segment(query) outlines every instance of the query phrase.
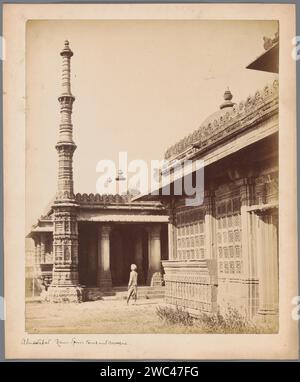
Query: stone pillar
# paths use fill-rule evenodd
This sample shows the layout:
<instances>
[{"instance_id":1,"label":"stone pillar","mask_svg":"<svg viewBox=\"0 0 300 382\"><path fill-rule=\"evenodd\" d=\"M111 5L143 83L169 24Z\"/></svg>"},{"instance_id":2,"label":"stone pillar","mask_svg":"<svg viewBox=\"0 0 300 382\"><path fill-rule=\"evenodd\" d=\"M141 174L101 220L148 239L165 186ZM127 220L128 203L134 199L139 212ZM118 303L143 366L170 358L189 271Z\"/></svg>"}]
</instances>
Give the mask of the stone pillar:
<instances>
[{"instance_id":1,"label":"stone pillar","mask_svg":"<svg viewBox=\"0 0 300 382\"><path fill-rule=\"evenodd\" d=\"M168 213L169 218L168 227L168 260L176 260L177 258L177 250L176 243L177 245L176 228L176 218L175 201L171 200L165 203L164 204L166 209Z\"/></svg>"},{"instance_id":2,"label":"stone pillar","mask_svg":"<svg viewBox=\"0 0 300 382\"><path fill-rule=\"evenodd\" d=\"M88 260L87 268L88 270L88 276L89 286L93 287L96 286L97 275L98 263L98 258L97 251L98 247L97 240L98 240L96 232L92 229L90 233L89 231L87 247L88 246L87 254Z\"/></svg>"},{"instance_id":3,"label":"stone pillar","mask_svg":"<svg viewBox=\"0 0 300 382\"><path fill-rule=\"evenodd\" d=\"M112 287L112 283L110 267L110 235L111 227L107 225L103 225L98 227L98 265L97 282L97 286L104 290L111 289Z\"/></svg>"},{"instance_id":4,"label":"stone pillar","mask_svg":"<svg viewBox=\"0 0 300 382\"><path fill-rule=\"evenodd\" d=\"M244 267L244 276L250 279L254 276L255 278L256 274L254 264L252 232L251 219L251 215L248 211L249 207L254 203L253 197L254 195L253 187L253 183L251 179L244 178L239 183L240 189L240 193L241 209L240 207L241 215L241 237L242 251Z\"/></svg>"},{"instance_id":5,"label":"stone pillar","mask_svg":"<svg viewBox=\"0 0 300 382\"><path fill-rule=\"evenodd\" d=\"M135 229L134 233L135 235L135 254L134 259L136 266L137 264L138 279L138 283L140 284L144 284L145 282L144 272L143 265L143 248L142 237L142 233L141 229Z\"/></svg>"},{"instance_id":6,"label":"stone pillar","mask_svg":"<svg viewBox=\"0 0 300 382\"><path fill-rule=\"evenodd\" d=\"M174 237L175 235L174 230L175 230L174 226L171 221L169 221L168 226L168 260L175 259L174 252Z\"/></svg>"},{"instance_id":7,"label":"stone pillar","mask_svg":"<svg viewBox=\"0 0 300 382\"><path fill-rule=\"evenodd\" d=\"M216 259L216 226L215 217L213 216L214 208L214 195L213 191L206 191L205 194L205 203L206 207L205 216L205 258L208 259Z\"/></svg>"},{"instance_id":8,"label":"stone pillar","mask_svg":"<svg viewBox=\"0 0 300 382\"><path fill-rule=\"evenodd\" d=\"M259 252L259 307L258 314L265 320L269 320L276 319L278 314L278 239L277 235L278 221L278 211L276 207L265 211L258 212L259 217L258 226L259 233L258 242L260 251Z\"/></svg>"},{"instance_id":9,"label":"stone pillar","mask_svg":"<svg viewBox=\"0 0 300 382\"><path fill-rule=\"evenodd\" d=\"M45 233L41 233L40 250L40 255L41 263L45 263L46 261L46 255L45 246L46 240Z\"/></svg>"},{"instance_id":10,"label":"stone pillar","mask_svg":"<svg viewBox=\"0 0 300 382\"><path fill-rule=\"evenodd\" d=\"M257 263L257 255L255 245L255 223L253 215L249 211L249 207L254 204L255 200L254 183L253 179L249 177L250 178L243 178L236 182L240 189L240 197L241 205L240 209L241 215L241 243L242 253L243 269L242 276L246 290L244 299L246 299L244 304L247 316L251 318L256 314L258 307L258 286Z\"/></svg>"},{"instance_id":11,"label":"stone pillar","mask_svg":"<svg viewBox=\"0 0 300 382\"><path fill-rule=\"evenodd\" d=\"M38 235L36 239L36 265L37 275L40 276L41 274L41 268L42 256L41 235Z\"/></svg>"},{"instance_id":12,"label":"stone pillar","mask_svg":"<svg viewBox=\"0 0 300 382\"><path fill-rule=\"evenodd\" d=\"M39 266L39 268L42 260L41 257L41 237L39 234L36 240L37 241L36 248L36 261Z\"/></svg>"},{"instance_id":13,"label":"stone pillar","mask_svg":"<svg viewBox=\"0 0 300 382\"><path fill-rule=\"evenodd\" d=\"M34 277L39 277L41 273L40 264L40 245L39 236L35 236L34 239L34 245L35 250L34 255Z\"/></svg>"},{"instance_id":14,"label":"stone pillar","mask_svg":"<svg viewBox=\"0 0 300 382\"><path fill-rule=\"evenodd\" d=\"M148 264L149 264L147 280L147 284L151 286L161 286L163 280L161 270L161 245L160 238L161 228L160 224L156 224L148 227L148 259L149 257Z\"/></svg>"}]
</instances>

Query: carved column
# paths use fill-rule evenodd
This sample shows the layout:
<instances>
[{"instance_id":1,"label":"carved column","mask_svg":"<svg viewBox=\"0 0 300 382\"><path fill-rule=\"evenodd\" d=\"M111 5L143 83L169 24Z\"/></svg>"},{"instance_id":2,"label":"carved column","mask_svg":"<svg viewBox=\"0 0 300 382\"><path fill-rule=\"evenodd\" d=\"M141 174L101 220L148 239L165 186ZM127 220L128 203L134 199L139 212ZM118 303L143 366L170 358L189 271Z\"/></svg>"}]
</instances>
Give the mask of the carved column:
<instances>
[{"instance_id":1,"label":"carved column","mask_svg":"<svg viewBox=\"0 0 300 382\"><path fill-rule=\"evenodd\" d=\"M176 245L177 241L176 234L176 221L175 204L173 200L169 201L171 202L165 203L165 206L169 215L168 232L168 260L175 260L177 257L176 253L177 250Z\"/></svg>"},{"instance_id":2,"label":"carved column","mask_svg":"<svg viewBox=\"0 0 300 382\"><path fill-rule=\"evenodd\" d=\"M97 282L97 286L104 290L111 289L112 285L111 273L110 266L110 236L111 226L106 225L98 227L98 265Z\"/></svg>"},{"instance_id":3,"label":"carved column","mask_svg":"<svg viewBox=\"0 0 300 382\"><path fill-rule=\"evenodd\" d=\"M253 317L256 313L258 308L258 287L257 264L257 256L255 246L255 234L254 230L255 224L253 215L249 211L249 206L255 203L254 180L250 177L244 178L236 182L240 189L240 196L241 206L240 210L241 214L241 242L242 252L243 270L242 275L246 290L245 292L246 298L244 305L246 308L246 313L249 317Z\"/></svg>"},{"instance_id":4,"label":"carved column","mask_svg":"<svg viewBox=\"0 0 300 382\"><path fill-rule=\"evenodd\" d=\"M134 255L135 261L136 266L137 264L138 279L138 283L140 284L144 284L145 282L144 272L143 265L143 248L142 237L142 233L141 229L136 229L134 230L135 238L135 257Z\"/></svg>"},{"instance_id":5,"label":"carved column","mask_svg":"<svg viewBox=\"0 0 300 382\"><path fill-rule=\"evenodd\" d=\"M97 275L98 263L98 256L97 252L98 248L97 243L97 235L95 231L94 230L90 230L88 237L88 249L87 253L88 259L88 264L87 266L88 270L88 274L89 286L96 286Z\"/></svg>"},{"instance_id":6,"label":"carved column","mask_svg":"<svg viewBox=\"0 0 300 382\"><path fill-rule=\"evenodd\" d=\"M60 287L67 286L75 288L78 284L78 228L76 218L76 210L72 210L67 206L63 209L61 205L60 208L54 212L55 216L54 218L56 227L54 234L54 259L53 286ZM76 293L70 289L69 289L64 292L62 288L62 295Z\"/></svg>"},{"instance_id":7,"label":"carved column","mask_svg":"<svg viewBox=\"0 0 300 382\"><path fill-rule=\"evenodd\" d=\"M254 195L253 182L251 178L246 178L239 181L240 190L241 212L241 226L242 230L241 234L243 262L244 262L244 276L251 278L255 273L254 260L252 244L252 231L251 216L248 211L249 207L254 203Z\"/></svg>"},{"instance_id":8,"label":"carved column","mask_svg":"<svg viewBox=\"0 0 300 382\"><path fill-rule=\"evenodd\" d=\"M41 233L41 241L40 248L41 254L40 259L41 257L41 263L45 263L46 261L46 253L45 249L46 241L45 233Z\"/></svg>"},{"instance_id":9,"label":"carved column","mask_svg":"<svg viewBox=\"0 0 300 382\"><path fill-rule=\"evenodd\" d=\"M277 234L278 226L278 212L277 208L271 208L265 211L257 212L259 216L258 227L259 233L259 309L258 314L266 319L270 319L270 316L277 317L278 311L278 238Z\"/></svg>"},{"instance_id":10,"label":"carved column","mask_svg":"<svg viewBox=\"0 0 300 382\"><path fill-rule=\"evenodd\" d=\"M36 239L36 262L40 267L41 261L41 239L39 234Z\"/></svg>"},{"instance_id":11,"label":"carved column","mask_svg":"<svg viewBox=\"0 0 300 382\"><path fill-rule=\"evenodd\" d=\"M161 240L160 236L161 230L161 224L156 224L148 227L148 248L149 264L147 280L147 284L151 286L161 286L163 281L162 277L161 268Z\"/></svg>"},{"instance_id":12,"label":"carved column","mask_svg":"<svg viewBox=\"0 0 300 382\"><path fill-rule=\"evenodd\" d=\"M205 254L205 258L208 259L216 259L216 243L215 245L216 237L216 224L214 214L214 192L212 191L206 191L205 194L205 249L206 253Z\"/></svg>"},{"instance_id":13,"label":"carved column","mask_svg":"<svg viewBox=\"0 0 300 382\"><path fill-rule=\"evenodd\" d=\"M37 240L35 236L33 236L34 250L34 256L33 261L35 267L37 263Z\"/></svg>"},{"instance_id":14,"label":"carved column","mask_svg":"<svg viewBox=\"0 0 300 382\"><path fill-rule=\"evenodd\" d=\"M40 276L41 272L40 265L40 245L39 236L34 236L34 274L36 278Z\"/></svg>"}]
</instances>

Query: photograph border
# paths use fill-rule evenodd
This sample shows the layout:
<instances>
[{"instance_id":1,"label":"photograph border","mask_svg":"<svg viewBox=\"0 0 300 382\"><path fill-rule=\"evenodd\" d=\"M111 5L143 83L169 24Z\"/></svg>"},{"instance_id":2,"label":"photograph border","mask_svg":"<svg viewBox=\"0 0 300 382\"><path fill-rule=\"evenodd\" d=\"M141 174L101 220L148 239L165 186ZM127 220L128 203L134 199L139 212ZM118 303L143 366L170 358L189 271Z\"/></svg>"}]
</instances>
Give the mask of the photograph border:
<instances>
[{"instance_id":1,"label":"photograph border","mask_svg":"<svg viewBox=\"0 0 300 382\"><path fill-rule=\"evenodd\" d=\"M19 98L19 90L25 90L19 85L24 82L24 73L19 72L19 68L13 76L10 68L11 68L15 59L20 60L19 52L14 49L17 45L24 55L24 47L20 40L12 30L12 25L22 31L26 22L26 17L33 18L31 11L35 13L34 17L43 18L47 12L46 18L48 19L50 14L53 18L54 9L42 9L43 17L38 9L40 6L30 6L29 16L27 7L22 13L21 21L15 13L16 6L13 11L11 5L4 8L4 35L6 43L6 59L4 62L4 90L10 95L9 89L17 86L17 94L15 94L15 105L12 105L10 96L4 102L4 177L5 181L4 192L4 205L6 210L4 215L5 223L4 231L5 237L5 253L9 253L10 257L5 261L5 282L7 313L6 332L7 358L43 358L45 354L45 345L27 345L25 351L21 344L16 342L16 336L20 331L22 324L20 326L20 307L22 303L20 296L16 296L15 292L19 291L19 280L17 280L17 286L16 291L11 291L11 280L7 280L11 274L13 264L17 270L17 276L21 281L24 276L24 269L22 274L21 265L16 263L19 259L15 256L17 243L12 243L9 237L9 228L13 222L17 205L22 201L22 188L15 191L13 188L13 180L12 176L17 176L22 185L24 178L24 174L20 173L20 168L15 168L16 161L14 165L8 149L13 141L15 149L21 148L20 135L18 135L23 118L22 117L23 110L20 106L22 105L22 98ZM283 125L282 121L283 115L287 113L287 105L289 105L289 111L290 116L289 123L285 124L293 126L293 131L288 132L284 131L284 138L285 142L295 142L296 126L295 121L296 113L295 92L296 94L295 81L295 61L293 64L289 59L282 60L289 52L288 39L295 35L290 19L293 6L280 5L272 7L272 12L264 5L249 5L247 12L247 18L249 18L249 9L252 8L250 12L252 17L252 13L259 6L260 10L260 15L264 12L269 15L278 13L281 24L280 45L281 43L280 63L283 67L280 74L280 83L285 80L284 90L280 90L281 94L281 100L284 99L284 104L279 108L283 107L280 118L280 124ZM281 319L280 323L284 327L286 323L289 329L285 336L278 343L279 347L276 348L275 343L269 335L250 335L254 337L259 336L264 336L265 343L270 342L268 350L264 349L257 349L255 342L252 337L249 341L249 335L229 335L225 335L225 337L235 337L234 341L230 339L233 343L238 336L242 337L241 342L246 340L248 348L242 354L241 359L254 358L255 355L260 359L281 358L297 358L298 354L297 344L298 340L298 332L297 334L298 323L287 319L282 322L282 313L280 313ZM176 334L170 336L186 336L184 338L194 350L191 354L184 350L184 353L179 354L175 352L171 354L165 351L168 349L157 349L157 341L151 338L146 340L149 349L143 349L143 359L157 359L166 358L177 359L182 357L182 354L186 354L189 359L198 359L201 354L201 359L224 359L219 349L216 354L209 354L203 357L203 353L198 349L197 342L187 336L200 336L198 335L181 335ZM207 18L204 7L208 10L208 15L212 15L216 8L206 4L189 5L185 4L183 8L172 4L168 6L164 4L162 5L146 5L144 9L151 14L156 9L163 8L169 17L171 12L175 12L177 17L203 17ZM285 180L287 176L290 184L294 181L296 187L295 177L291 176L296 173L296 148L289 146L289 153L291 157L285 154L283 159L281 151L281 163L287 170L288 174L283 175ZM292 276L289 273L289 287L283 291L291 292L291 287L295 293L298 288L297 268L294 264L298 256L293 256L288 265L283 266L285 276L287 276L287 270L291 270ZM62 349L51 349L51 358L59 358L67 356L66 358L83 358L82 349L76 349L67 346ZM102 351L111 359L123 359L125 354L123 350L120 352L114 348L109 350L107 348ZM282 190L288 194L287 200L293 202L294 206L288 205L280 198L280 206L284 205L290 211L295 211L296 203L296 195L287 191L289 190ZM201 334L201 342L209 341L211 345L220 346L216 343L223 340L221 335L213 335L216 338L208 339L211 335L205 335ZM297 245L295 226L289 227L288 232L293 232L293 241L288 249L290 253L296 253ZM19 130L8 126L13 126L10 117L17 106L19 109L14 122L18 122ZM241 8L240 6L232 5L229 11L226 6L226 13L237 16ZM128 5L121 11L132 17L137 17L132 15L132 10L135 6ZM230 353L227 349L226 351L227 359L236 359L238 354L234 350ZM285 301L283 313L293 308L289 301ZM148 335L129 335L135 344L140 340L132 337L143 336L143 341ZM101 11L108 17L107 9L112 7L104 4ZM136 351L133 351L129 354L135 359L140 358ZM87 359L93 358L93 354L89 352ZM98 358L100 352L97 348L92 353L96 352ZM69 6L62 5L67 13ZM218 5L219 9L223 8L223 16L225 11L224 7ZM76 13L72 4L72 14ZM117 17L123 17L117 11ZM62 6L58 5L53 7L57 8ZM11 204L17 200L16 205ZM154 334L149 336L162 336ZM85 5L90 8L95 6ZM243 342L238 344L243 347ZM289 117L285 115L285 121ZM118 339L123 335L117 335ZM21 226L23 222L18 222ZM291 296L296 296L294 292ZM280 335L270 335L275 336L280 337ZM61 12L60 8L60 17L62 17ZM287 340L291 341L288 345ZM128 358L128 352L125 357ZM131 11L127 10L131 7Z\"/></svg>"}]
</instances>

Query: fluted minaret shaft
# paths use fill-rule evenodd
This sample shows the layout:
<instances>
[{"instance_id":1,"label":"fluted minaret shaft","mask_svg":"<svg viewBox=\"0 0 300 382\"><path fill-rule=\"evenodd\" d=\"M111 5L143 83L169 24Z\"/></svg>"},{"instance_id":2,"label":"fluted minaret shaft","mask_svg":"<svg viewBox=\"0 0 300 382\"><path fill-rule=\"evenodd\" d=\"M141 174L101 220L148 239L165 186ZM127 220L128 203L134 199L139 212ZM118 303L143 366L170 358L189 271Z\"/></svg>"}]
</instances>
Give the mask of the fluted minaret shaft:
<instances>
[{"instance_id":1,"label":"fluted minaret shaft","mask_svg":"<svg viewBox=\"0 0 300 382\"><path fill-rule=\"evenodd\" d=\"M74 55L69 46L69 42L65 41L64 47L60 54L62 57L62 91L61 95L58 99L60 103L61 122L59 129L59 139L56 148L58 152L59 159L58 180L58 186L57 199L73 199L74 192L73 191L73 169L72 165L73 159L73 154L76 148L76 146L73 140L72 110L72 106L75 99L71 92L71 57Z\"/></svg>"}]
</instances>

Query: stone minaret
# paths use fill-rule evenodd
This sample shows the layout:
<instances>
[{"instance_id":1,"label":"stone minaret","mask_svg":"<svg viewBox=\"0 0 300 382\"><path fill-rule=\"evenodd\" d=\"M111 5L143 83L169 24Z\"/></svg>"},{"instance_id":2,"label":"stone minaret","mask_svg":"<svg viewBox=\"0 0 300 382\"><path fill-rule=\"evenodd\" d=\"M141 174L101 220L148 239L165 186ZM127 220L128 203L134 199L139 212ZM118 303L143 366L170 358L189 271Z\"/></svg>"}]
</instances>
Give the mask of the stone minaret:
<instances>
[{"instance_id":1,"label":"stone minaret","mask_svg":"<svg viewBox=\"0 0 300 382\"><path fill-rule=\"evenodd\" d=\"M48 294L50 301L77 301L81 298L82 292L78 282L78 238L77 211L78 207L73 190L73 154L76 148L73 138L73 128L71 118L72 110L72 106L75 99L71 92L70 69L70 63L73 53L69 46L69 42L65 41L64 47L60 54L62 57L62 92L59 98L60 106L61 121L59 129L59 138L56 147L58 154L58 181L56 198L53 205L54 215L53 248L54 253L53 280L51 285L48 290Z\"/></svg>"},{"instance_id":2,"label":"stone minaret","mask_svg":"<svg viewBox=\"0 0 300 382\"><path fill-rule=\"evenodd\" d=\"M62 57L62 91L61 95L58 99L61 107L60 111L61 115L61 121L59 131L59 139L56 147L58 154L59 161L58 178L58 187L56 199L60 200L65 199L74 199L73 190L73 175L72 162L73 154L76 148L76 146L73 140L73 128L71 119L72 111L72 106L75 98L71 93L71 86L70 75L71 71L70 66L73 53L69 47L69 42L65 40L65 45L60 54Z\"/></svg>"}]
</instances>

